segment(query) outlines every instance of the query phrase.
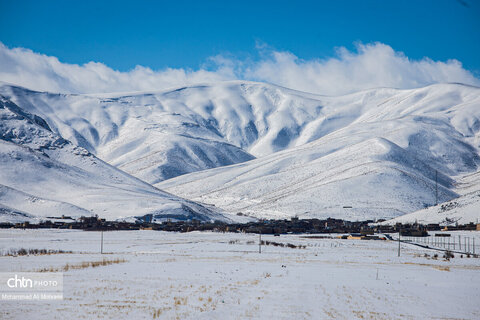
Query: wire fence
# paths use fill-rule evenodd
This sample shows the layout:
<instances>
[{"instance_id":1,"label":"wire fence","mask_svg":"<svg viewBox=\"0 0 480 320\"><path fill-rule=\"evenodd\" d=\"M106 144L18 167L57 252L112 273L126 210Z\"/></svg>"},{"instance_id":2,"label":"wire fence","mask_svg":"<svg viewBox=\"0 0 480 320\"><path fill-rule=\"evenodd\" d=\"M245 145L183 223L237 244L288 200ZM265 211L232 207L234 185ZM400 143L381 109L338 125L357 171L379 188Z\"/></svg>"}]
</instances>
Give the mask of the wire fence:
<instances>
[{"instance_id":1,"label":"wire fence","mask_svg":"<svg viewBox=\"0 0 480 320\"><path fill-rule=\"evenodd\" d=\"M406 236L401 236L400 240L403 242L406 242L420 245L428 248L453 251L458 253L471 254L480 254L480 244L478 240L473 237L458 235L434 234L427 236L420 237Z\"/></svg>"}]
</instances>

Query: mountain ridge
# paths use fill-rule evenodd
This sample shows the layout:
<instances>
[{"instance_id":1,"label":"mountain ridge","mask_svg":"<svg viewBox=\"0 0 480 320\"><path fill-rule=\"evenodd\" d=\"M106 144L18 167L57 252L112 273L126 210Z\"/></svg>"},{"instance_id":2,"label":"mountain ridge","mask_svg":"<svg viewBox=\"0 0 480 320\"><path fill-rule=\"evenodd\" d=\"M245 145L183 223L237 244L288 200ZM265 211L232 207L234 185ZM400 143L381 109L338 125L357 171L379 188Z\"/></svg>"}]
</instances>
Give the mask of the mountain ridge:
<instances>
[{"instance_id":1,"label":"mountain ridge","mask_svg":"<svg viewBox=\"0 0 480 320\"><path fill-rule=\"evenodd\" d=\"M454 187L457 177L477 171L480 164L479 148L480 144L480 88L459 84L438 84L416 89L372 89L340 96L322 96L260 83L236 81L183 87L159 92L118 93L78 95L42 93L0 84L0 91L28 111L41 116L53 131L94 153L107 162L149 183L176 194L221 207L232 213L248 208L250 214L257 217L287 217L296 215L314 217L326 215L359 218L392 217L432 205L435 172L438 172L442 200L446 201L458 196ZM309 175L327 181L325 170L332 170L331 175L345 176L344 182L331 182L328 189L321 183L308 186L296 178ZM352 200L363 204L348 213L342 210L341 192L351 195ZM307 198L290 196L317 187L328 196L317 201L313 193ZM241 191L238 186L217 181L243 181L246 190ZM365 185L365 191L351 186L353 181ZM378 194L378 201L371 201L369 194ZM347 151L355 153L357 158L350 158ZM305 188L294 189L289 186L294 184ZM287 181L282 186L278 181Z\"/></svg>"}]
</instances>

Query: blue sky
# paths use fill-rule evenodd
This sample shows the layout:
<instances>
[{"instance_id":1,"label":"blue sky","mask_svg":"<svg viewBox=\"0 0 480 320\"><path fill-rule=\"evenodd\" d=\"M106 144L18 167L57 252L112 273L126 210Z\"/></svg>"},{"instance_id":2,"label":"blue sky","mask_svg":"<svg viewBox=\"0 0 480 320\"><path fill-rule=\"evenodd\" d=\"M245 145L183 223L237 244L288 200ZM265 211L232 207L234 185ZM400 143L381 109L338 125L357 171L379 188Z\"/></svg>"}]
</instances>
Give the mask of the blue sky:
<instances>
[{"instance_id":1,"label":"blue sky","mask_svg":"<svg viewBox=\"0 0 480 320\"><path fill-rule=\"evenodd\" d=\"M127 71L138 65L147 66L155 70L168 67L197 69L205 63L209 57L217 55L232 56L238 59L259 59L258 44L265 44L274 50L291 52L301 59L325 59L335 55L335 48L340 47L355 51L355 43L381 42L413 59L429 58L442 61L453 58L462 62L463 66L478 77L480 73L480 2L471 0L399 1L348 1L344 0L330 1L179 1L38 1L0 0L0 41L8 47L24 47L40 53L57 57L61 62L81 64L91 61L101 62L116 70Z\"/></svg>"}]
</instances>

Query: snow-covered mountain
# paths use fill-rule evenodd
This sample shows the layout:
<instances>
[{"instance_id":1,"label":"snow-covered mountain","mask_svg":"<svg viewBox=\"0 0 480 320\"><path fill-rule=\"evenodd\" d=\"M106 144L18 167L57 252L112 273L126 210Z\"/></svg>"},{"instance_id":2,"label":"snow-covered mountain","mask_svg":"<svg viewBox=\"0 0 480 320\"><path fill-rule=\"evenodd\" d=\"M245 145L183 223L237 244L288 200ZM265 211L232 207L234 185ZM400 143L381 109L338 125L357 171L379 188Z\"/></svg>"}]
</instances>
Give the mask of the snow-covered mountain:
<instances>
[{"instance_id":1,"label":"snow-covered mountain","mask_svg":"<svg viewBox=\"0 0 480 320\"><path fill-rule=\"evenodd\" d=\"M5 85L0 87L0 93L8 97L24 109L45 119L52 129L61 136L86 149L108 163L149 183L154 183L186 173L237 163L253 159L252 155L241 149L242 144L234 145L240 139L225 139L225 132L220 133L218 121L226 122L225 118L216 119L208 115L212 102L204 99L205 95L201 87L162 93L143 93L128 95L107 95L95 96L55 94L30 91L23 88ZM229 123L222 129L228 130L237 130L232 124L235 119L229 119ZM228 119L229 114L221 114ZM190 109L191 99L194 104ZM213 92L210 98L216 97ZM195 94L188 94L193 90Z\"/></svg>"},{"instance_id":2,"label":"snow-covered mountain","mask_svg":"<svg viewBox=\"0 0 480 320\"><path fill-rule=\"evenodd\" d=\"M162 191L107 164L83 148L74 145L51 131L49 125L40 117L23 110L9 100L0 96L0 221L13 222L40 219L50 216L59 216L63 215L75 217L97 214L101 217L109 219L134 219L131 217L151 214L157 219L185 219L212 220L217 219L230 221L230 219L213 210Z\"/></svg>"},{"instance_id":3,"label":"snow-covered mountain","mask_svg":"<svg viewBox=\"0 0 480 320\"><path fill-rule=\"evenodd\" d=\"M454 183L463 175L476 172L479 164L480 88L457 84L440 84L412 90L374 89L337 97L309 94L267 84L241 81L235 81L193 86L158 92L117 94L75 95L36 92L5 84L0 86L0 92L25 110L42 118L54 133L84 148L115 167L174 194L215 205L232 213L242 212L258 217L280 218L297 215L301 217L332 217L356 219L395 217L435 204L435 178L437 174L439 186L439 201L447 201L458 196Z\"/></svg>"},{"instance_id":4,"label":"snow-covered mountain","mask_svg":"<svg viewBox=\"0 0 480 320\"><path fill-rule=\"evenodd\" d=\"M156 184L161 188L186 197L217 205L231 212L241 212L260 217L283 217L297 215L301 217L332 217L354 219L386 218L399 216L435 204L435 180L437 170L439 203L457 197L455 190L455 177L477 171L479 163L480 89L456 84L446 84L411 90L376 89L340 97L319 97L318 104L322 106L320 120L312 121L301 130L294 143L298 146L244 163L182 176ZM312 142L300 144L307 132L318 139Z\"/></svg>"}]
</instances>

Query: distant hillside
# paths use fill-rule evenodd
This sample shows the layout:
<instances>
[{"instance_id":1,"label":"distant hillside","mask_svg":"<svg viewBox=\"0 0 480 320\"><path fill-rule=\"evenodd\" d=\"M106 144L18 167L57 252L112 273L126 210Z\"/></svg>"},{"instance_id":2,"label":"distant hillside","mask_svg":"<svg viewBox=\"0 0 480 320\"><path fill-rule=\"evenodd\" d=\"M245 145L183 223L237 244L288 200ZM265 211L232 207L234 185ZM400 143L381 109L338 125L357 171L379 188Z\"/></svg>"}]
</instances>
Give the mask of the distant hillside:
<instances>
[{"instance_id":1,"label":"distant hillside","mask_svg":"<svg viewBox=\"0 0 480 320\"><path fill-rule=\"evenodd\" d=\"M74 145L51 131L46 122L41 118L23 110L7 99L0 96L0 221L14 222L39 220L49 216L57 216L65 215L75 217L97 215L111 220L120 219L134 220L133 216L141 216L151 214L160 221L168 219L231 220L216 211L159 190L109 165L96 157L83 148Z\"/></svg>"}]
</instances>

